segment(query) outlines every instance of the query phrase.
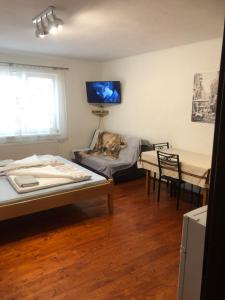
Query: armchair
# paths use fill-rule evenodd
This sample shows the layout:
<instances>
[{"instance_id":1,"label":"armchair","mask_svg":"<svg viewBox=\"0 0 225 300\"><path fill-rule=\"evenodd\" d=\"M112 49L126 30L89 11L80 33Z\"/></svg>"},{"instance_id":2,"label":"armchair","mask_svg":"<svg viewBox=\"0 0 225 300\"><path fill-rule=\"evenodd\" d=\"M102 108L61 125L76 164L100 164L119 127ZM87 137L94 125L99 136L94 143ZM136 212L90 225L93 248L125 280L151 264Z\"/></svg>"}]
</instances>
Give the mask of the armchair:
<instances>
[{"instance_id":1,"label":"armchair","mask_svg":"<svg viewBox=\"0 0 225 300\"><path fill-rule=\"evenodd\" d=\"M121 138L121 141L125 141L125 147L121 147L119 153L118 157L109 156L103 152L104 153L95 153L94 150L96 145L99 140L100 134L106 133L99 130L96 130L93 137L90 147L83 149L76 149L72 150L73 158L74 161L84 166L109 178L113 178L115 182L120 182L141 177L145 175L143 170L137 168L137 161L139 156L141 152L146 151L152 150L152 145L147 141L140 138L128 135L122 135L114 134Z\"/></svg>"}]
</instances>

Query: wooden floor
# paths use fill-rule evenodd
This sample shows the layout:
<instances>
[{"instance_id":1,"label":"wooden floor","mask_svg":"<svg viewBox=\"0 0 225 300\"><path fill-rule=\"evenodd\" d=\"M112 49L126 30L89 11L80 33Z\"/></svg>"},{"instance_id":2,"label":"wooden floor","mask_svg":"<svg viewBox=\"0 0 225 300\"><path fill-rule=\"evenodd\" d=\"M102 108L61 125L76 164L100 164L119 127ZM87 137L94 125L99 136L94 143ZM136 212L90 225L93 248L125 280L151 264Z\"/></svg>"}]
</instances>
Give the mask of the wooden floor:
<instances>
[{"instance_id":1,"label":"wooden floor","mask_svg":"<svg viewBox=\"0 0 225 300\"><path fill-rule=\"evenodd\" d=\"M193 209L194 205L187 202L189 196L185 194L186 202L182 202L180 210L176 212L174 199L169 198L165 186L162 190L160 204L157 204L155 195L151 192L150 197L146 197L144 178L136 181L115 185L115 212L113 216L108 216L105 198L88 200L79 203L75 206L64 207L0 223L0 300L11 299L19 300L36 299L94 300L99 299L133 299L176 300L176 295L179 260L179 248L181 235L182 217L183 213Z\"/></svg>"}]
</instances>

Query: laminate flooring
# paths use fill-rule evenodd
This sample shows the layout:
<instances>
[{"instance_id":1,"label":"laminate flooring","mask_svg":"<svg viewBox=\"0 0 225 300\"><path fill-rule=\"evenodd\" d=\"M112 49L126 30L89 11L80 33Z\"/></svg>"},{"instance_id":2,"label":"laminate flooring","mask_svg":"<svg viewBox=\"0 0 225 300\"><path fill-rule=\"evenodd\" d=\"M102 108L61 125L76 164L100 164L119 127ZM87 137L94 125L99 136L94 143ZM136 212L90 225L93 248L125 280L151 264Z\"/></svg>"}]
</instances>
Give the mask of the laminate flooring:
<instances>
[{"instance_id":1,"label":"laminate flooring","mask_svg":"<svg viewBox=\"0 0 225 300\"><path fill-rule=\"evenodd\" d=\"M185 201L181 201L180 210L176 212L176 199L170 197L165 185L162 186L161 201L157 203L157 193L151 192L149 198L145 192L145 179L139 179L134 181L118 184L114 186L114 215L109 217L105 198L85 199L73 205L59 208L11 220L0 222L0 300L28 300L62 299L66 300L133 299L176 300L179 263L179 253L182 225L182 215L196 207L187 200L191 197L187 192L182 197Z\"/></svg>"}]
</instances>

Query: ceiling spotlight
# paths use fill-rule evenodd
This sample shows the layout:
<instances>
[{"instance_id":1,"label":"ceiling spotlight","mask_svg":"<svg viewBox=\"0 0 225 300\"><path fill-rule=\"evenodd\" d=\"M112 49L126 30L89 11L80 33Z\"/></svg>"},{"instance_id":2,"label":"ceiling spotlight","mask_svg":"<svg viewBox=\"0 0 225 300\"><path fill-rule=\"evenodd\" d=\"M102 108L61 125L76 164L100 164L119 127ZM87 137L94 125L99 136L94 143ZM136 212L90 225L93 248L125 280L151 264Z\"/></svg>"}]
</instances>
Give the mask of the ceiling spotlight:
<instances>
[{"instance_id":1,"label":"ceiling spotlight","mask_svg":"<svg viewBox=\"0 0 225 300\"><path fill-rule=\"evenodd\" d=\"M48 32L45 25L44 24L42 18L41 18L40 22L36 22L36 29L35 33L36 37L44 38L45 36L46 34L47 36Z\"/></svg>"},{"instance_id":2,"label":"ceiling spotlight","mask_svg":"<svg viewBox=\"0 0 225 300\"><path fill-rule=\"evenodd\" d=\"M57 18L55 14L54 13L55 7L51 6L49 6L49 7L37 16L32 20L35 25L36 25L36 29L35 33L36 37L44 38L46 34L54 34L58 32L58 30L61 30L64 23L61 19Z\"/></svg>"},{"instance_id":3,"label":"ceiling spotlight","mask_svg":"<svg viewBox=\"0 0 225 300\"><path fill-rule=\"evenodd\" d=\"M62 30L62 28L64 24L64 23L61 19L57 18L54 14L54 21L57 27L57 29Z\"/></svg>"}]
</instances>

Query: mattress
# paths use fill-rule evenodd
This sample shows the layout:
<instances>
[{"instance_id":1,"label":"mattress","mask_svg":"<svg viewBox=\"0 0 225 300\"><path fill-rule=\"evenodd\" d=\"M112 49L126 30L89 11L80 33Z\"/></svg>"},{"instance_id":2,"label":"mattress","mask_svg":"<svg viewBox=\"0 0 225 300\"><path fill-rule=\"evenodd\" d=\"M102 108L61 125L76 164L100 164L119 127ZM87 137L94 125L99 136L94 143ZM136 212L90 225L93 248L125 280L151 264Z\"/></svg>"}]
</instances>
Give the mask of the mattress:
<instances>
[{"instance_id":1,"label":"mattress","mask_svg":"<svg viewBox=\"0 0 225 300\"><path fill-rule=\"evenodd\" d=\"M100 184L104 183L108 180L106 178L91 171L79 165L75 164L77 168L78 168L84 171L89 174L90 174L91 178L87 180L79 182L73 183L75 182L64 184L58 185L53 187L49 187L44 189L33 191L28 192L21 194L16 191L11 185L8 180L6 176L1 176L0 179L0 206L5 204L14 203L19 202L17 201L22 201L43 196L52 195L59 193L78 189L83 188L94 186ZM62 159L65 163L74 164L74 163L60 157L56 158Z\"/></svg>"}]
</instances>

